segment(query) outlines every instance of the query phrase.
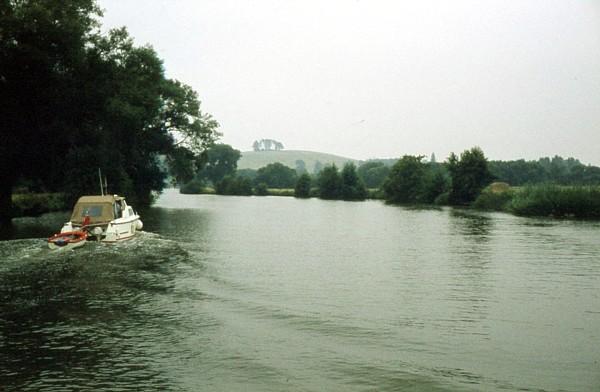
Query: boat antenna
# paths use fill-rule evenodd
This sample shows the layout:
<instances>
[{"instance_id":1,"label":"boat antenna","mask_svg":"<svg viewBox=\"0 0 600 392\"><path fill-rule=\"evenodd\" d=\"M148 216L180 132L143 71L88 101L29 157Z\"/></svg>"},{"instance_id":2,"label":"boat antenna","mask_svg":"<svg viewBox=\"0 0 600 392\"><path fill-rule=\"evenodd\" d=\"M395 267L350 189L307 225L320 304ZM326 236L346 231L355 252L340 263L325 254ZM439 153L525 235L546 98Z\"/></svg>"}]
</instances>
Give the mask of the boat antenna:
<instances>
[{"instance_id":1,"label":"boat antenna","mask_svg":"<svg viewBox=\"0 0 600 392\"><path fill-rule=\"evenodd\" d=\"M98 168L98 172L99 178L100 183L101 195L104 196L104 191L102 179L101 170L102 169Z\"/></svg>"}]
</instances>

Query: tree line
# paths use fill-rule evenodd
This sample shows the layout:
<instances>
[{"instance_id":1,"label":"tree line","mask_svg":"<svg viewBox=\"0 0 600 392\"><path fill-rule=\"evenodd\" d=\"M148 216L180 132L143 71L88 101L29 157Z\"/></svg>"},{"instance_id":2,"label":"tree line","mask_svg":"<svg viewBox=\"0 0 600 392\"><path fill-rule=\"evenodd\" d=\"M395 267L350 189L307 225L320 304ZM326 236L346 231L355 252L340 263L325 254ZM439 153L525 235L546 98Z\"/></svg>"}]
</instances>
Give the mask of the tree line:
<instances>
[{"instance_id":1,"label":"tree line","mask_svg":"<svg viewBox=\"0 0 600 392\"><path fill-rule=\"evenodd\" d=\"M114 29L103 35L100 29L101 11L94 0L47 1L24 0L20 1L3 1L0 7L0 125L3 135L0 144L0 221L10 220L12 194L15 187L32 192L63 192L70 204L81 194L98 194L97 171L99 167L109 180L109 192L125 194L136 204L150 204L154 195L162 190L165 184L166 173L161 164L165 161L175 177L182 181L191 179L202 160L202 154L218 137L218 123L209 115L201 111L197 93L184 83L166 77L162 61L150 45L136 46L125 28Z\"/></svg>"},{"instance_id":2,"label":"tree line","mask_svg":"<svg viewBox=\"0 0 600 392\"><path fill-rule=\"evenodd\" d=\"M240 152L227 145L216 145L207 151L207 160L205 168L199 172L195 185L202 184L196 191L200 192L205 184L213 185L217 194L242 195L264 195L272 193L272 189L294 190L283 194L299 197L319 197L323 199L360 200L367 198L379 198L391 203L404 204L469 205L484 209L507 210L510 201L510 211L533 211L541 203L535 202L532 208L530 201L515 198L511 186L505 181L508 173L521 179L520 185L530 183L575 184L581 177L592 184L600 184L593 176L577 177L577 173L594 173L599 169L593 166L584 166L574 159L544 158L525 167L548 166L548 173L562 173L561 177L539 177L538 182L524 170L521 161L502 162L498 161L489 162L480 148L476 147L464 151L459 155L452 153L445 162L437 162L434 156L427 162L424 156L406 155L395 161L366 161L357 168L354 164L348 163L339 169L334 165L325 165L318 172L308 173L303 161L297 161L295 170L280 163L271 163L257 170L236 168ZM571 200L587 200L587 193L576 191L557 191L555 186L551 194L562 195L568 194ZM537 190L522 193L529 195L533 194L538 196L542 193ZM578 210L570 205L562 209L566 211ZM553 183L547 178L558 178Z\"/></svg>"}]
</instances>

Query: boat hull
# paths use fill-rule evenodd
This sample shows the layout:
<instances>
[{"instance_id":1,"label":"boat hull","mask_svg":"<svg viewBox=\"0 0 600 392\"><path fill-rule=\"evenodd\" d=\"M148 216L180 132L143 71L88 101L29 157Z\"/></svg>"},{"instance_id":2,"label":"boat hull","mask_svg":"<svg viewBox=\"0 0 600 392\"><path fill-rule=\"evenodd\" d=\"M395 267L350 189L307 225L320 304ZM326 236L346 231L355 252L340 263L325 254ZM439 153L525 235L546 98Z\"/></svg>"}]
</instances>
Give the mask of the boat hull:
<instances>
[{"instance_id":1,"label":"boat hull","mask_svg":"<svg viewBox=\"0 0 600 392\"><path fill-rule=\"evenodd\" d=\"M133 238L136 234L139 228L143 227L139 216L135 216L128 219L123 220L119 219L111 222L107 227L104 233L104 237L102 238L102 242L117 242L127 240Z\"/></svg>"},{"instance_id":2,"label":"boat hull","mask_svg":"<svg viewBox=\"0 0 600 392\"><path fill-rule=\"evenodd\" d=\"M87 238L87 233L83 231L72 231L70 232L65 232L56 234L47 240L48 247L52 250L67 250L77 248L82 246L86 244Z\"/></svg>"}]
</instances>

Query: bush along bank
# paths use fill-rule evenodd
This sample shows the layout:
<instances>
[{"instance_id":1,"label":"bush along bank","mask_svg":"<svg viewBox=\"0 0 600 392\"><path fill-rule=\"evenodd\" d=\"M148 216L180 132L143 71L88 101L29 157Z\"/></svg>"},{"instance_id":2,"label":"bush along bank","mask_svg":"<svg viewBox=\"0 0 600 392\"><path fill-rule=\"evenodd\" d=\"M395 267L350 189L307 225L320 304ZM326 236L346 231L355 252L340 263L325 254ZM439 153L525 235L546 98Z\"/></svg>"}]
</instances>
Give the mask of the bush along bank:
<instances>
[{"instance_id":1,"label":"bush along bank","mask_svg":"<svg viewBox=\"0 0 600 392\"><path fill-rule=\"evenodd\" d=\"M600 219L600 188L589 186L562 186L546 184L546 185L527 186L515 193L510 204L510 211L517 215L524 216L543 216L565 218L585 218Z\"/></svg>"},{"instance_id":2,"label":"bush along bank","mask_svg":"<svg viewBox=\"0 0 600 392\"><path fill-rule=\"evenodd\" d=\"M12 194L12 204L11 217L38 216L44 213L59 211L65 211L71 208L67 204L64 194L60 193L24 193L20 194Z\"/></svg>"},{"instance_id":3,"label":"bush along bank","mask_svg":"<svg viewBox=\"0 0 600 392\"><path fill-rule=\"evenodd\" d=\"M500 191L494 191L488 186L480 195L473 204L473 208L482 210L510 212L518 216L593 219L600 219L600 188L588 186L563 186L550 184L528 186L521 188L511 188Z\"/></svg>"}]
</instances>

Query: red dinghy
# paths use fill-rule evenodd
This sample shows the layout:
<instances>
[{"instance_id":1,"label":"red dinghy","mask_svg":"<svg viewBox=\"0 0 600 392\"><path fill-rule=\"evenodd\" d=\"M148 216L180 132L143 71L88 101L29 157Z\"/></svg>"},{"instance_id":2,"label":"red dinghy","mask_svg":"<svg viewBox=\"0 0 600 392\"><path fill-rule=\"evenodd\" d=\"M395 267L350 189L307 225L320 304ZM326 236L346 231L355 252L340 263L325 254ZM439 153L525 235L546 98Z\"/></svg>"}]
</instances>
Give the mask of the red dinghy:
<instances>
[{"instance_id":1,"label":"red dinghy","mask_svg":"<svg viewBox=\"0 0 600 392\"><path fill-rule=\"evenodd\" d=\"M88 234L84 231L70 231L56 234L48 239L48 245L50 249L71 249L82 246L84 245L87 239Z\"/></svg>"}]
</instances>

